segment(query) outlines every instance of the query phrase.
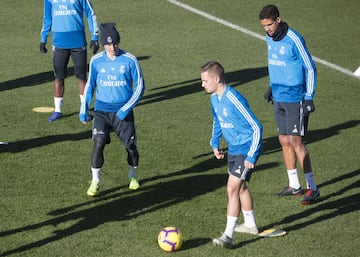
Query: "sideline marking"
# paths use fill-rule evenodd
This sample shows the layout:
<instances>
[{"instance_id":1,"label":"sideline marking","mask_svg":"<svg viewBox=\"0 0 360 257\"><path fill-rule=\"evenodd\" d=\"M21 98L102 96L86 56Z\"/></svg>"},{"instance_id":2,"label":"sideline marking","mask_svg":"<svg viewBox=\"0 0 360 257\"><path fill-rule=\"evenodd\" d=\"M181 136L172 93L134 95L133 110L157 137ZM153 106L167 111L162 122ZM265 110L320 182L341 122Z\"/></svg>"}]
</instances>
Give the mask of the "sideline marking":
<instances>
[{"instance_id":1,"label":"sideline marking","mask_svg":"<svg viewBox=\"0 0 360 257\"><path fill-rule=\"evenodd\" d=\"M360 65L354 73L354 75L360 77Z\"/></svg>"},{"instance_id":2,"label":"sideline marking","mask_svg":"<svg viewBox=\"0 0 360 257\"><path fill-rule=\"evenodd\" d=\"M227 21L214 16L200 10L188 5L175 0L167 0L168 2L178 6L189 11L204 17L210 20L214 21L223 25L239 31L243 33L262 40L265 41L265 36L259 34L242 27L234 24ZM344 68L337 65L321 59L315 56L312 56L313 60L324 65L348 75L358 79L360 79L360 77L355 75L354 72Z\"/></svg>"}]
</instances>

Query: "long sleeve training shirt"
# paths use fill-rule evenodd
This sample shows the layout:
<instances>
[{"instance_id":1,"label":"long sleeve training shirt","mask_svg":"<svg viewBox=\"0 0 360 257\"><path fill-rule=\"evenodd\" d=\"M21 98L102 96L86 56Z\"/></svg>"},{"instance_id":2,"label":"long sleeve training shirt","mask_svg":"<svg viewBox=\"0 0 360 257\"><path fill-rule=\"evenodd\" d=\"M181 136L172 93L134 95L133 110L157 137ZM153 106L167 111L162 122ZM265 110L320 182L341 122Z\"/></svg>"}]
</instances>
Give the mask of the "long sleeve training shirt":
<instances>
[{"instance_id":1,"label":"long sleeve training shirt","mask_svg":"<svg viewBox=\"0 0 360 257\"><path fill-rule=\"evenodd\" d=\"M145 88L144 80L141 68L135 56L125 51L120 49L119 54L113 61L107 56L105 50L93 56L90 61L89 77L84 91L85 101L81 106L80 111L80 121L85 121L85 116L92 101L94 93L96 94L94 106L94 111L112 112L116 112L117 117L123 120L143 96Z\"/></svg>"},{"instance_id":2,"label":"long sleeve training shirt","mask_svg":"<svg viewBox=\"0 0 360 257\"><path fill-rule=\"evenodd\" d=\"M98 27L96 15L89 0L44 0L44 12L42 29L40 34L41 38L39 42L46 43L51 30L52 34L52 45L62 49L69 49L85 47L86 43L85 29L83 17L83 12L86 15L91 36L91 40L98 40Z\"/></svg>"},{"instance_id":3,"label":"long sleeve training shirt","mask_svg":"<svg viewBox=\"0 0 360 257\"><path fill-rule=\"evenodd\" d=\"M279 102L299 102L303 100L312 100L315 94L317 73L316 67L301 35L293 29L289 28L285 36L281 40L277 41L273 40L270 36L266 36L268 51L268 66L270 82L274 101Z\"/></svg>"},{"instance_id":4,"label":"long sleeve training shirt","mask_svg":"<svg viewBox=\"0 0 360 257\"><path fill-rule=\"evenodd\" d=\"M246 160L255 164L261 150L262 130L262 125L251 110L246 99L237 91L229 86L227 86L220 100L216 93L211 94L211 106L213 117L213 125L212 136L210 143L212 149L219 149L220 138L223 136L228 145L228 153L232 155L247 155Z\"/></svg>"}]
</instances>

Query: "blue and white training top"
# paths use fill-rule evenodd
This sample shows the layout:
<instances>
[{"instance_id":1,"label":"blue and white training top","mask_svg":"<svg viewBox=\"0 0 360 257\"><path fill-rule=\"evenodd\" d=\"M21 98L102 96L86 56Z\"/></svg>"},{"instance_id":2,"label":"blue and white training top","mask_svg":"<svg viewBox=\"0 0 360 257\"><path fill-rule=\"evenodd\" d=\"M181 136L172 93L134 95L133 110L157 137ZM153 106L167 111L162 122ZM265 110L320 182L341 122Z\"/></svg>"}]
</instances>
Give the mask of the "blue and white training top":
<instances>
[{"instance_id":1,"label":"blue and white training top","mask_svg":"<svg viewBox=\"0 0 360 257\"><path fill-rule=\"evenodd\" d=\"M228 145L228 153L232 155L247 155L246 160L254 164L259 156L260 154L262 142L262 125L251 110L246 99L237 91L228 85L227 86L220 100L216 93L211 94L211 105L213 117L213 125L212 136L210 143L212 149L219 149L220 139L223 134L224 138Z\"/></svg>"},{"instance_id":2,"label":"blue and white training top","mask_svg":"<svg viewBox=\"0 0 360 257\"><path fill-rule=\"evenodd\" d=\"M41 36L40 43L46 43L51 30L52 33L52 45L59 48L64 49L80 48L86 46L85 25L84 27L83 13L85 13L87 18L89 28L91 35L91 40L98 40L98 25L96 16L91 4L90 0L44 0L44 12L42 29L40 34Z\"/></svg>"},{"instance_id":3,"label":"blue and white training top","mask_svg":"<svg viewBox=\"0 0 360 257\"><path fill-rule=\"evenodd\" d=\"M135 56L123 50L119 49L119 54L113 61L107 56L105 50L93 56L90 61L89 68L89 77L84 92L85 102L81 104L80 113L80 121L85 121L85 117L92 101L93 96L96 89L96 94L94 106L94 111L112 112L116 112L119 119L123 120L143 96L145 88L144 80L141 68Z\"/></svg>"},{"instance_id":4,"label":"blue and white training top","mask_svg":"<svg viewBox=\"0 0 360 257\"><path fill-rule=\"evenodd\" d=\"M274 41L270 36L266 35L266 38L268 50L268 66L270 82L274 101L279 102L299 102L305 100L312 100L315 94L317 73L316 67L301 35L293 29L289 28L286 35L280 41Z\"/></svg>"}]
</instances>

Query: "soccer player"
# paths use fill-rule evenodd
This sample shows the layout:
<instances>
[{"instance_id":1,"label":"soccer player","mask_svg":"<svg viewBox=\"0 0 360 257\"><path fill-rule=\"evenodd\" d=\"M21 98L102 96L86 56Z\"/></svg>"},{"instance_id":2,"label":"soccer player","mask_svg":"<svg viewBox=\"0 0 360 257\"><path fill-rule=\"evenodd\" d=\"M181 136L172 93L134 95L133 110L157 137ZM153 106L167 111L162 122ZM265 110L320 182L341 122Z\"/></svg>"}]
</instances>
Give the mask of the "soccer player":
<instances>
[{"instance_id":1,"label":"soccer player","mask_svg":"<svg viewBox=\"0 0 360 257\"><path fill-rule=\"evenodd\" d=\"M48 119L49 122L53 122L62 117L62 108L65 85L65 79L67 75L67 68L70 56L74 64L74 68L75 76L78 80L78 89L81 103L84 99L83 94L86 82L87 68L87 52L86 45L87 45L84 28L83 13L87 14L86 15L91 36L91 40L90 47L95 55L99 47L98 38L98 28L97 19L90 0L64 0L58 1L44 0L44 12L40 43L40 53L47 53L46 43L51 30L52 34L52 53L54 76L54 100L55 110ZM90 121L91 117L87 114L86 122Z\"/></svg>"},{"instance_id":2,"label":"soccer player","mask_svg":"<svg viewBox=\"0 0 360 257\"><path fill-rule=\"evenodd\" d=\"M99 192L100 172L104 162L104 158L103 153L105 145L110 143L110 133L112 129L124 144L127 152L127 161L129 165L129 169L128 176L130 180L129 189L134 190L138 189L140 185L137 176L137 170L139 159L139 154L137 148L137 139L134 121L134 116L133 109L142 97L144 92L145 87L144 80L141 68L135 56L119 48L120 39L120 35L115 27L115 23L106 23L100 25L100 42L104 46L105 50L93 56L90 61L89 77L84 92L85 100L81 105L79 117L81 122L86 121L86 115L96 89L92 138L93 138L93 148L91 156L91 161L92 181L90 186L87 191L88 196L94 196Z\"/></svg>"},{"instance_id":3,"label":"soccer player","mask_svg":"<svg viewBox=\"0 0 360 257\"><path fill-rule=\"evenodd\" d=\"M302 136L307 132L309 114L315 110L313 101L316 85L317 71L314 63L302 37L299 33L288 26L289 25L281 20L278 8L273 5L267 5L260 11L259 16L260 22L266 33L266 38L268 53L268 67L270 82L270 86L264 96L265 100L273 102L274 106L274 114L278 132L278 138L282 148L283 157L287 171L289 183L282 191L276 194L278 196L299 195L303 192L300 185L296 163L298 162L305 175L307 189L303 197L302 204L308 204L313 202L320 194L314 179L309 153L302 140Z\"/></svg>"},{"instance_id":4,"label":"soccer player","mask_svg":"<svg viewBox=\"0 0 360 257\"><path fill-rule=\"evenodd\" d=\"M237 91L226 84L223 65L215 61L211 61L201 66L201 76L202 86L207 93L211 94L211 108L213 116L213 123L212 136L210 143L214 154L217 159L223 159L226 155L219 149L220 140L223 135L228 145L228 172L227 193L228 197L227 212L227 220L225 230L221 237L213 239L214 244L232 248L232 236L234 231L253 234L258 234L258 230L255 221L253 207L253 199L247 183L250 179L251 174L260 153L262 136L262 126L251 110L246 99ZM244 223L236 226L240 212L242 211L244 218Z\"/></svg>"}]
</instances>

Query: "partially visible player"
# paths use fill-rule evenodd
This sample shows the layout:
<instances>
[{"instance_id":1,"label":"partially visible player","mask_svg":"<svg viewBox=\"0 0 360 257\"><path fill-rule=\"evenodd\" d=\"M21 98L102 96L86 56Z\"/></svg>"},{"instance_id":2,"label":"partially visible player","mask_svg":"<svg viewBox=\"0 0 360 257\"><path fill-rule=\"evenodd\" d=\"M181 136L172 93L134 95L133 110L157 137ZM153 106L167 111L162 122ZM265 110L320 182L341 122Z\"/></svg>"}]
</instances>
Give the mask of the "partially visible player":
<instances>
[{"instance_id":1,"label":"partially visible player","mask_svg":"<svg viewBox=\"0 0 360 257\"><path fill-rule=\"evenodd\" d=\"M87 45L85 33L85 27L83 19L83 13L87 16L88 25L91 35L91 40L90 47L95 55L99 47L98 38L98 28L97 19L90 0L64 0L58 1L44 0L44 12L40 43L40 53L47 53L46 45L48 36L52 31L52 52L54 76L54 100L55 110L48 119L49 122L53 122L62 117L62 108L65 85L65 79L67 75L67 68L70 56L74 64L74 68L75 76L78 80L78 89L80 97L80 103L84 100L83 96L84 88L86 83L87 67ZM85 121L92 120L88 114Z\"/></svg>"},{"instance_id":2,"label":"partially visible player","mask_svg":"<svg viewBox=\"0 0 360 257\"><path fill-rule=\"evenodd\" d=\"M266 38L268 53L268 66L270 82L270 86L264 97L268 102L273 101L274 105L274 113L277 126L279 142L280 142L289 180L289 184L280 192L276 195L280 196L297 195L302 194L302 190L300 184L296 164L298 162L305 175L307 189L301 202L303 204L309 204L316 200L320 194L314 179L309 153L302 140L302 136L307 132L308 120L310 113L314 111L315 107L313 101L316 85L317 71L314 63L302 37L299 33L288 26L289 25L281 20L278 8L274 5L267 5L260 11L259 16L261 24L266 32Z\"/></svg>"},{"instance_id":3,"label":"partially visible player","mask_svg":"<svg viewBox=\"0 0 360 257\"><path fill-rule=\"evenodd\" d=\"M217 159L222 159L226 156L220 149L220 140L223 135L228 145L228 173L227 192L228 196L227 213L227 220L225 230L221 237L213 239L213 243L219 245L231 248L233 244L232 237L234 231L253 234L258 234L258 230L255 221L253 207L253 199L247 183L250 179L252 171L260 154L262 137L262 125L251 110L246 99L237 91L226 84L224 70L223 66L219 63L214 61L210 61L201 67L201 76L202 86L207 93L211 94L211 108L213 116L213 125L212 136L210 143L214 154ZM244 223L236 226L240 212L241 210L244 218Z\"/></svg>"},{"instance_id":4,"label":"partially visible player","mask_svg":"<svg viewBox=\"0 0 360 257\"><path fill-rule=\"evenodd\" d=\"M86 121L86 115L95 92L93 131L92 137L94 142L91 157L92 182L87 191L88 196L94 196L99 192L100 174L104 161L103 152L106 144L110 144L110 132L114 131L119 138L124 143L127 154L127 160L129 167L128 176L130 180L129 189L134 190L138 189L140 185L137 176L137 171L139 159L139 154L137 148L137 138L135 129L133 108L137 105L138 101L142 98L145 88L144 80L141 68L135 56L119 48L120 39L120 35L115 27L115 23L107 23L101 24L101 28L100 40L105 49L91 58L90 64L89 77L84 92L85 100L81 106L80 113L80 122Z\"/></svg>"}]
</instances>

